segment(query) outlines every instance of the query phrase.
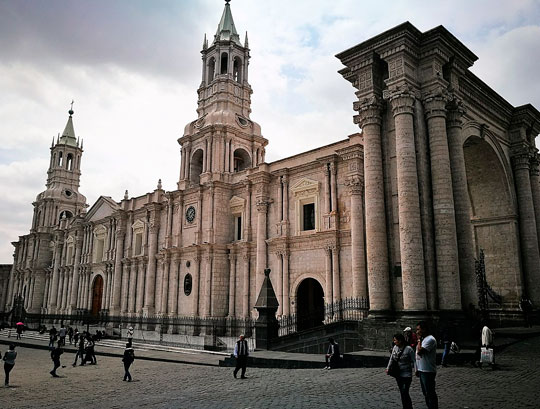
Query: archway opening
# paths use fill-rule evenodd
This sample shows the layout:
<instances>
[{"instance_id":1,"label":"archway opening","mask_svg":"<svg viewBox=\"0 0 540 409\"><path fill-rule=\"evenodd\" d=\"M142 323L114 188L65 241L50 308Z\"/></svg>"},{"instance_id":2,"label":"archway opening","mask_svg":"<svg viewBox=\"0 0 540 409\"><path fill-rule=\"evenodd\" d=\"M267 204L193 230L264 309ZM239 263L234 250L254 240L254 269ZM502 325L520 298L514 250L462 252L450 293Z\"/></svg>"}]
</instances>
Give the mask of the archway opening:
<instances>
[{"instance_id":1,"label":"archway opening","mask_svg":"<svg viewBox=\"0 0 540 409\"><path fill-rule=\"evenodd\" d=\"M519 299L517 290L520 286L519 253L519 246L517 221L508 179L502 162L496 151L488 141L476 136L471 136L464 142L464 151L473 235L476 258L480 249L484 250L486 274L487 281L494 291L503 297L503 303L515 302Z\"/></svg>"},{"instance_id":2,"label":"archway opening","mask_svg":"<svg viewBox=\"0 0 540 409\"><path fill-rule=\"evenodd\" d=\"M92 295L92 304L91 315L97 315L101 309L102 300L103 296L103 279L99 274L95 279L93 284Z\"/></svg>"},{"instance_id":3,"label":"archway opening","mask_svg":"<svg viewBox=\"0 0 540 409\"><path fill-rule=\"evenodd\" d=\"M198 185L200 181L200 175L203 169L203 161L204 155L202 149L198 149L191 157L190 166L190 181L194 184Z\"/></svg>"},{"instance_id":4,"label":"archway opening","mask_svg":"<svg viewBox=\"0 0 540 409\"><path fill-rule=\"evenodd\" d=\"M239 172L251 167L251 160L249 154L244 149L240 148L234 151L234 172Z\"/></svg>"},{"instance_id":5,"label":"archway opening","mask_svg":"<svg viewBox=\"0 0 540 409\"><path fill-rule=\"evenodd\" d=\"M322 286L320 285L318 281L312 278L305 278L300 284L297 291L297 330L300 331L316 327L322 326L324 321L324 294Z\"/></svg>"}]
</instances>

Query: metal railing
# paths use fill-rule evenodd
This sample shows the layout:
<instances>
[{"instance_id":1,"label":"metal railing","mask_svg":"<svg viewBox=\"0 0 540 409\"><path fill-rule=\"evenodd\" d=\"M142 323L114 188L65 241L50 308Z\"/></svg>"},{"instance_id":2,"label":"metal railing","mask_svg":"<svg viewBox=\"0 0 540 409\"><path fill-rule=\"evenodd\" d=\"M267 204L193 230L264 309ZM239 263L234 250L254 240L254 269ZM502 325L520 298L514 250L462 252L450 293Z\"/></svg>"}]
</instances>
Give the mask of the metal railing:
<instances>
[{"instance_id":1,"label":"metal railing","mask_svg":"<svg viewBox=\"0 0 540 409\"><path fill-rule=\"evenodd\" d=\"M307 314L299 313L278 317L279 326L278 335L283 336L313 328L321 327L326 324L344 321L361 321L367 317L369 310L369 302L367 298L346 298L333 303L325 304L324 307Z\"/></svg>"}]
</instances>

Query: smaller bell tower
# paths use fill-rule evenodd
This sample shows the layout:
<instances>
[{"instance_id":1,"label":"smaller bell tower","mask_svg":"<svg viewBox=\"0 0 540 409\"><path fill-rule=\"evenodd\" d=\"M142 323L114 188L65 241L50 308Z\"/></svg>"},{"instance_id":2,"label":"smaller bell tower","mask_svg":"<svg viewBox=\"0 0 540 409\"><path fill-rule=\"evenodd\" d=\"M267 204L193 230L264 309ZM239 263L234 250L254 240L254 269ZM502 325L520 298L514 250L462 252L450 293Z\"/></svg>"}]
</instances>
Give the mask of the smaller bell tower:
<instances>
[{"instance_id":1,"label":"smaller bell tower","mask_svg":"<svg viewBox=\"0 0 540 409\"><path fill-rule=\"evenodd\" d=\"M69 219L77 215L86 208L86 197L78 192L81 173L80 169L83 150L83 145L75 135L73 123L73 103L72 101L67 123L62 135L53 140L50 148L51 152L49 168L47 172L46 190L39 194L33 204L34 208L32 231L41 232L51 232L61 219L65 218Z\"/></svg>"}]
</instances>

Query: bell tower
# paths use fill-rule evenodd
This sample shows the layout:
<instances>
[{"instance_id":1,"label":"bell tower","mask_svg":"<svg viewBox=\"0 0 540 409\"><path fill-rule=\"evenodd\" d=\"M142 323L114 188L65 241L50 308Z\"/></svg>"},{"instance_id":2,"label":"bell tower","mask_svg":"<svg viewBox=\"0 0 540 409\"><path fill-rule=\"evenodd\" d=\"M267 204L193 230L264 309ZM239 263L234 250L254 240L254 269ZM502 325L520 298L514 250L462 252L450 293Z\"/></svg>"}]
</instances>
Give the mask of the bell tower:
<instances>
[{"instance_id":1,"label":"bell tower","mask_svg":"<svg viewBox=\"0 0 540 409\"><path fill-rule=\"evenodd\" d=\"M230 175L255 166L264 161L264 148L269 142L261 136L260 126L250 119L252 90L248 80L250 52L247 35L242 43L233 20L229 0L227 0L215 35L210 45L205 35L203 42L202 57L202 79L198 91L198 118L185 127L184 134L178 141L182 147L182 161L178 188L182 189L214 180L228 181Z\"/></svg>"},{"instance_id":2,"label":"bell tower","mask_svg":"<svg viewBox=\"0 0 540 409\"><path fill-rule=\"evenodd\" d=\"M34 214L32 226L32 231L43 232L51 232L61 219L66 218L68 219L79 214L86 206L86 197L78 192L81 172L80 168L83 150L83 146L75 136L73 121L73 102L72 102L67 123L61 136L52 141L50 163L47 173L46 190L38 195L34 204Z\"/></svg>"}]
</instances>

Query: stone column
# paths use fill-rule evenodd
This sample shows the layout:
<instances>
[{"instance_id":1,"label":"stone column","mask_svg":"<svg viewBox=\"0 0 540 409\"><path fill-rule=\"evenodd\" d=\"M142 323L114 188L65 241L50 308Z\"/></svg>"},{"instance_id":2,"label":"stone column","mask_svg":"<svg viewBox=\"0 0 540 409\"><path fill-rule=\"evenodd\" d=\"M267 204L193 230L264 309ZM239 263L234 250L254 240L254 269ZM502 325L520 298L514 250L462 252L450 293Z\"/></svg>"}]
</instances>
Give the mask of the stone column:
<instances>
[{"instance_id":1,"label":"stone column","mask_svg":"<svg viewBox=\"0 0 540 409\"><path fill-rule=\"evenodd\" d=\"M278 207L278 222L281 222L283 219L283 197L282 195L283 189L281 181L281 177L278 177L278 189L277 193L278 201L277 199Z\"/></svg>"},{"instance_id":2,"label":"stone column","mask_svg":"<svg viewBox=\"0 0 540 409\"><path fill-rule=\"evenodd\" d=\"M120 309L122 313L126 313L128 310L128 304L129 286L130 284L129 279L130 265L128 261L125 261L123 265L122 279L121 300L121 304Z\"/></svg>"},{"instance_id":3,"label":"stone column","mask_svg":"<svg viewBox=\"0 0 540 409\"><path fill-rule=\"evenodd\" d=\"M462 127L462 118L464 111L456 101L448 106L447 121L447 130L454 202L459 264L461 291L462 308L468 308L469 304L476 305L478 301L477 292L475 270L475 259L473 235L471 220L470 208L463 146Z\"/></svg>"},{"instance_id":4,"label":"stone column","mask_svg":"<svg viewBox=\"0 0 540 409\"><path fill-rule=\"evenodd\" d=\"M77 300L79 281L79 268L82 246L82 232L78 232L77 238L75 242L75 257L73 271L73 277L71 289L70 310L73 311L77 306Z\"/></svg>"},{"instance_id":5,"label":"stone column","mask_svg":"<svg viewBox=\"0 0 540 409\"><path fill-rule=\"evenodd\" d=\"M358 114L353 120L361 127L364 139L364 170L365 192L365 213L370 216L366 218L366 248L368 287L370 309L371 313L387 311L391 309L390 287L389 276L384 186L381 132L381 113L382 105L375 97L371 99L356 103L354 107Z\"/></svg>"},{"instance_id":6,"label":"stone column","mask_svg":"<svg viewBox=\"0 0 540 409\"><path fill-rule=\"evenodd\" d=\"M405 311L425 311L427 306L423 254L423 247L419 201L418 180L413 122L414 104L415 99L411 92L399 90L390 95L390 102L395 123L396 155L397 172L399 227L403 294L403 305ZM366 182L368 177L366 172Z\"/></svg>"},{"instance_id":7,"label":"stone column","mask_svg":"<svg viewBox=\"0 0 540 409\"><path fill-rule=\"evenodd\" d=\"M339 253L340 249L337 245L332 248L332 261L333 295L333 302L337 302L341 300L341 285L340 272Z\"/></svg>"},{"instance_id":8,"label":"stone column","mask_svg":"<svg viewBox=\"0 0 540 409\"><path fill-rule=\"evenodd\" d=\"M324 199L325 203L325 213L328 214L330 213L332 209L331 198L331 193L330 195L331 190L330 171L327 163L326 162L323 166L323 171L325 179Z\"/></svg>"},{"instance_id":9,"label":"stone column","mask_svg":"<svg viewBox=\"0 0 540 409\"><path fill-rule=\"evenodd\" d=\"M122 262L124 250L124 245L125 229L121 226L117 226L116 235L116 249L114 271L113 293L112 298L111 309L111 313L114 315L120 311L121 298L122 282ZM123 221L118 222L123 224Z\"/></svg>"},{"instance_id":10,"label":"stone column","mask_svg":"<svg viewBox=\"0 0 540 409\"><path fill-rule=\"evenodd\" d=\"M139 260L138 269L137 287L136 304L136 313L138 314L142 313L142 309L144 304L145 276L145 266L144 259Z\"/></svg>"},{"instance_id":11,"label":"stone column","mask_svg":"<svg viewBox=\"0 0 540 409\"><path fill-rule=\"evenodd\" d=\"M283 267L283 311L283 315L289 315L290 313L289 277L289 250L285 250L282 255Z\"/></svg>"},{"instance_id":12,"label":"stone column","mask_svg":"<svg viewBox=\"0 0 540 409\"><path fill-rule=\"evenodd\" d=\"M166 314L168 311L168 305L169 283L169 278L171 261L171 257L167 254L165 257L163 265L162 287L161 290L161 314Z\"/></svg>"},{"instance_id":13,"label":"stone column","mask_svg":"<svg viewBox=\"0 0 540 409\"><path fill-rule=\"evenodd\" d=\"M59 282L59 269L60 265L61 251L63 246L63 242L58 238L55 244L55 249L53 271L51 289L51 293L49 309L50 313L54 313L57 307L58 286Z\"/></svg>"},{"instance_id":14,"label":"stone column","mask_svg":"<svg viewBox=\"0 0 540 409\"><path fill-rule=\"evenodd\" d=\"M209 318L212 314L211 308L212 286L212 267L213 255L210 251L206 256L206 267L205 276L204 299L204 316Z\"/></svg>"},{"instance_id":15,"label":"stone column","mask_svg":"<svg viewBox=\"0 0 540 409\"><path fill-rule=\"evenodd\" d=\"M229 296L228 317L234 317L235 315L236 288L236 255L232 250L229 254Z\"/></svg>"},{"instance_id":16,"label":"stone column","mask_svg":"<svg viewBox=\"0 0 540 409\"><path fill-rule=\"evenodd\" d=\"M357 298L362 297L367 298L367 284L366 269L364 247L364 227L363 204L363 196L362 198L363 188L361 177L357 175L350 178L348 182L350 190L351 200L351 208L350 212L351 222L351 256L352 260L351 264L352 274L352 297Z\"/></svg>"},{"instance_id":17,"label":"stone column","mask_svg":"<svg viewBox=\"0 0 540 409\"><path fill-rule=\"evenodd\" d=\"M171 260L169 276L170 285L169 286L168 307L168 311L169 315L176 315L178 310L178 299L179 263L179 259L177 255L174 255Z\"/></svg>"},{"instance_id":18,"label":"stone column","mask_svg":"<svg viewBox=\"0 0 540 409\"><path fill-rule=\"evenodd\" d=\"M461 296L461 289L459 277L459 266L455 216L453 187L448 140L446 129L446 107L447 98L438 90L424 98L425 113L427 121L429 138L432 180L434 228L435 238L435 252L437 264L437 277L439 301L439 310L458 310L462 309Z\"/></svg>"},{"instance_id":19,"label":"stone column","mask_svg":"<svg viewBox=\"0 0 540 409\"><path fill-rule=\"evenodd\" d=\"M249 252L247 252L242 255L244 264L243 269L243 317L248 318L250 314L249 311L249 307L250 285L250 271L249 267L250 257Z\"/></svg>"},{"instance_id":20,"label":"stone column","mask_svg":"<svg viewBox=\"0 0 540 409\"><path fill-rule=\"evenodd\" d=\"M155 313L155 292L156 270L156 258L158 239L159 224L155 220L150 226L148 257L148 264L146 278L144 312L145 315L149 315ZM159 212L153 216L158 218Z\"/></svg>"},{"instance_id":21,"label":"stone column","mask_svg":"<svg viewBox=\"0 0 540 409\"><path fill-rule=\"evenodd\" d=\"M194 317L199 315L199 306L200 272L200 255L196 254L193 261L194 263L193 275L193 279L192 283L193 285L192 291L193 297L193 301L192 308Z\"/></svg>"},{"instance_id":22,"label":"stone column","mask_svg":"<svg viewBox=\"0 0 540 409\"><path fill-rule=\"evenodd\" d=\"M522 262L527 289L527 293L533 304L540 305L540 260L537 231L530 177L530 155L527 146L520 146L518 147L513 147L513 164L519 212Z\"/></svg>"},{"instance_id":23,"label":"stone column","mask_svg":"<svg viewBox=\"0 0 540 409\"><path fill-rule=\"evenodd\" d=\"M288 208L289 204L288 197L288 177L289 176L285 175L282 177L283 193L283 221L288 221L289 210Z\"/></svg>"},{"instance_id":24,"label":"stone column","mask_svg":"<svg viewBox=\"0 0 540 409\"><path fill-rule=\"evenodd\" d=\"M335 163L331 161L330 166L330 177L331 183L330 181L331 195L331 208L332 212L338 212L337 188L336 176L337 174L337 167ZM337 229L337 225L335 226ZM337 219L336 222L337 223Z\"/></svg>"},{"instance_id":25,"label":"stone column","mask_svg":"<svg viewBox=\"0 0 540 409\"><path fill-rule=\"evenodd\" d=\"M259 199L257 202L257 242L257 252L255 277L256 287L256 294L260 289L264 276L264 270L267 265L267 253L266 249L267 227L267 212L269 203L264 199Z\"/></svg>"},{"instance_id":26,"label":"stone column","mask_svg":"<svg viewBox=\"0 0 540 409\"><path fill-rule=\"evenodd\" d=\"M325 273L326 271L325 278L325 300L326 304L330 304L334 302L333 290L332 267L332 250L330 245L325 248Z\"/></svg>"},{"instance_id":27,"label":"stone column","mask_svg":"<svg viewBox=\"0 0 540 409\"><path fill-rule=\"evenodd\" d=\"M131 268L129 280L129 288L128 297L129 295L128 309L129 313L135 313L135 303L137 283L137 265L138 263L136 259L131 260Z\"/></svg>"},{"instance_id":28,"label":"stone column","mask_svg":"<svg viewBox=\"0 0 540 409\"><path fill-rule=\"evenodd\" d=\"M531 188L533 200L534 210L536 223L536 227L540 248L540 176L539 167L540 159L538 153L533 153L530 163L530 174Z\"/></svg>"},{"instance_id":29,"label":"stone column","mask_svg":"<svg viewBox=\"0 0 540 409\"><path fill-rule=\"evenodd\" d=\"M277 297L279 304L277 312L277 315L280 316L282 315L283 305L283 258L282 251L277 251L276 254L278 261L277 284Z\"/></svg>"}]
</instances>

